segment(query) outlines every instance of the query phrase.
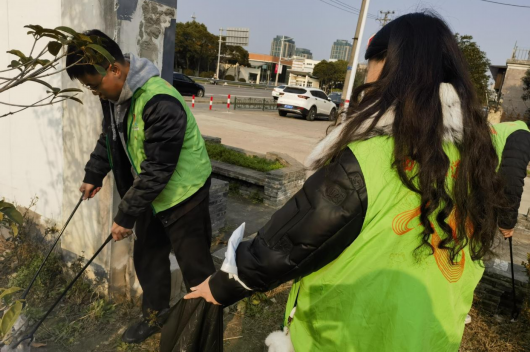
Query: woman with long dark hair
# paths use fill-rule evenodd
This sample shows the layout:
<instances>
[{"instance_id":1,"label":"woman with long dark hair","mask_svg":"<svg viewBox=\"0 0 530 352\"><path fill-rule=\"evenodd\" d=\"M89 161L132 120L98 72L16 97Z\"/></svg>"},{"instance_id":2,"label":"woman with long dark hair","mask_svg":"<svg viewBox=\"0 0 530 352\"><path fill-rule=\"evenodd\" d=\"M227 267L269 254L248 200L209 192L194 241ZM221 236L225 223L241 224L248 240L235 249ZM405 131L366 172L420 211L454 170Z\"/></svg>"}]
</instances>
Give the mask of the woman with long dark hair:
<instances>
[{"instance_id":1,"label":"woman with long dark hair","mask_svg":"<svg viewBox=\"0 0 530 352\"><path fill-rule=\"evenodd\" d=\"M457 351L463 334L465 318L471 307L474 291L484 271L482 259L491 253L499 227L508 230L514 228L530 151L530 132L523 122L489 126L481 109L465 62L453 34L443 20L429 13L412 13L395 19L380 30L370 42L365 57L368 61L367 83L356 89L351 100L355 103L348 112L347 119L333 128L307 159L315 172L296 195L261 229L254 240L240 243L235 253L237 273L219 271L186 298L203 297L212 302L228 305L256 291L265 291L296 278L287 306L285 322L295 351Z\"/></svg>"}]
</instances>

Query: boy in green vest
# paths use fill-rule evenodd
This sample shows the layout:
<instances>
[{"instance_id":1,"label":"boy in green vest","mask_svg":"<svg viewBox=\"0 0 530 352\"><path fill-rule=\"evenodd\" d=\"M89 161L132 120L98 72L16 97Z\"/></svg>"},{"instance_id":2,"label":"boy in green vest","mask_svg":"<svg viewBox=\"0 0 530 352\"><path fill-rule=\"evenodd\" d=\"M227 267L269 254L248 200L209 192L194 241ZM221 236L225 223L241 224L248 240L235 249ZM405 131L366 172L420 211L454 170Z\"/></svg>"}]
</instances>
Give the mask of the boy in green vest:
<instances>
[{"instance_id":1,"label":"boy in green vest","mask_svg":"<svg viewBox=\"0 0 530 352\"><path fill-rule=\"evenodd\" d=\"M143 320L132 325L125 332L121 339L128 343L138 343L159 331L169 307L171 284L169 254L173 248L187 288L199 284L215 271L209 249L211 241L211 225L208 205L211 167L204 143L194 117L181 96L171 85L161 78L157 67L148 60L129 54L124 55L115 42L99 30L89 30L84 35L102 38L104 48L115 58L115 63L103 62L99 63L107 72L102 76L91 64L73 65L81 58L76 47L72 45L68 46L67 72L71 79L78 79L84 86L101 99L103 111L103 130L85 168L85 175L80 189L86 199L94 197L101 188L104 177L112 170L121 199L112 228L112 234L115 241L119 241L130 236L135 228L134 261L136 273L143 291ZM158 325L148 320L154 313L157 317Z\"/></svg>"}]
</instances>

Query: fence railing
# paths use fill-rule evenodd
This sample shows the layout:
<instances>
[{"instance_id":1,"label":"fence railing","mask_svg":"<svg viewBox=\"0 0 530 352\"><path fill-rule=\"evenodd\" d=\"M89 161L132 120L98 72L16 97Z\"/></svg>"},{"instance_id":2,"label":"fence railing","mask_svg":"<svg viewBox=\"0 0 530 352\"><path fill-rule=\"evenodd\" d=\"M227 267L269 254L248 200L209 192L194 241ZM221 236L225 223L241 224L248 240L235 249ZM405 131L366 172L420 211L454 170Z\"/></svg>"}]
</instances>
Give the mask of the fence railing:
<instances>
[{"instance_id":1,"label":"fence railing","mask_svg":"<svg viewBox=\"0 0 530 352\"><path fill-rule=\"evenodd\" d=\"M530 61L530 49L527 49L515 47L513 51L512 58L514 60Z\"/></svg>"},{"instance_id":2,"label":"fence railing","mask_svg":"<svg viewBox=\"0 0 530 352\"><path fill-rule=\"evenodd\" d=\"M234 110L241 109L255 109L264 111L267 110L277 110L277 104L274 99L260 98L250 98L234 97Z\"/></svg>"},{"instance_id":3,"label":"fence railing","mask_svg":"<svg viewBox=\"0 0 530 352\"><path fill-rule=\"evenodd\" d=\"M233 86L248 87L258 89L271 89L271 90L276 86L272 84L262 84L252 83L233 81L219 79L218 81L217 79L217 85L224 85L225 83L228 85ZM191 78L195 81L201 83L211 83L213 79L209 78L200 77L192 76L188 76Z\"/></svg>"}]
</instances>

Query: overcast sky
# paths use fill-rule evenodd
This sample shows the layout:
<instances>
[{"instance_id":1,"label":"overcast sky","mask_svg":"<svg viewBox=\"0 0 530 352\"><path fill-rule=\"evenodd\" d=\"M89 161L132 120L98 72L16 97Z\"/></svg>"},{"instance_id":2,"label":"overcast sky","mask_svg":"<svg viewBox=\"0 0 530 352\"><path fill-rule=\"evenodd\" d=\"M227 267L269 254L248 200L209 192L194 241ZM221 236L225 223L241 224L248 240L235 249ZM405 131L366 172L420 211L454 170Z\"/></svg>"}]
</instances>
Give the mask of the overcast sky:
<instances>
[{"instance_id":1,"label":"overcast sky","mask_svg":"<svg viewBox=\"0 0 530 352\"><path fill-rule=\"evenodd\" d=\"M272 39L277 35L286 35L294 38L297 47L307 48L311 50L315 59L329 59L332 43L337 39L347 39L351 41L355 31L358 15L335 8L329 5L346 8L355 12L352 8L360 8L361 0L270 0L266 1L246 0L178 0L177 22L189 22L194 12L197 21L205 24L211 33L218 34L221 27L250 27L250 45L246 48L249 52L269 54ZM379 16L379 11L394 10L396 16L422 9L432 9L442 16L449 24L454 32L472 35L493 64L504 64L511 54L516 41L519 47L530 48L530 8L523 8L499 5L478 0L432 0L428 1L408 0L371 0L368 13ZM366 47L367 38L380 28L379 22L369 19L365 30L362 49ZM530 7L530 0L497 0L495 1Z\"/></svg>"}]
</instances>

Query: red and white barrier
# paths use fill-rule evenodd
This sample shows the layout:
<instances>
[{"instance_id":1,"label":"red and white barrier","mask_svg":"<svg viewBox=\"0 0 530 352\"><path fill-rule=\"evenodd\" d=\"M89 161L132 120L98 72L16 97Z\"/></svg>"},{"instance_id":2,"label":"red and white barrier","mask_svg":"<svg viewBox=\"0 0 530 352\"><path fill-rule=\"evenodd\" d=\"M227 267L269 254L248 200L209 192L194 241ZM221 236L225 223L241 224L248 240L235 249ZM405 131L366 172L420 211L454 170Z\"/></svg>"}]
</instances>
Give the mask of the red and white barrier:
<instances>
[{"instance_id":1,"label":"red and white barrier","mask_svg":"<svg viewBox=\"0 0 530 352\"><path fill-rule=\"evenodd\" d=\"M209 111L210 110L212 110L213 100L213 96L211 96L210 101Z\"/></svg>"},{"instance_id":2,"label":"red and white barrier","mask_svg":"<svg viewBox=\"0 0 530 352\"><path fill-rule=\"evenodd\" d=\"M192 98L192 108L194 108L195 104L195 95L193 95Z\"/></svg>"},{"instance_id":3,"label":"red and white barrier","mask_svg":"<svg viewBox=\"0 0 530 352\"><path fill-rule=\"evenodd\" d=\"M230 107L230 94L228 95L227 104L227 108L229 111Z\"/></svg>"}]
</instances>

